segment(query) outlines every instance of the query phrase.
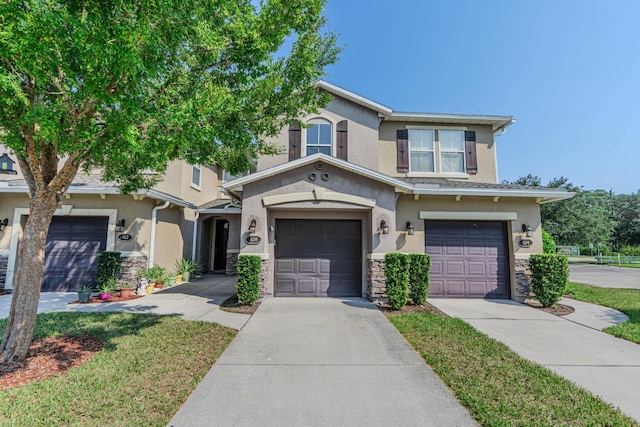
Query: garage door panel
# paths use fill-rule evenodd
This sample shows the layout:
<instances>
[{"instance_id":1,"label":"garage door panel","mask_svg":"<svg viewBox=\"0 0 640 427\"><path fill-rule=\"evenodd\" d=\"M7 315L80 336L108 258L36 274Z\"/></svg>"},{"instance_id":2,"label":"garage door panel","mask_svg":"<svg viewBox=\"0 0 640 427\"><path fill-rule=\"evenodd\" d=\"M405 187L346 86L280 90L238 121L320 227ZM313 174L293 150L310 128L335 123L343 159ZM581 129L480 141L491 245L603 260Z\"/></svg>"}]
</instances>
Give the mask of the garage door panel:
<instances>
[{"instance_id":1,"label":"garage door panel","mask_svg":"<svg viewBox=\"0 0 640 427\"><path fill-rule=\"evenodd\" d=\"M275 272L278 274L290 273L294 273L295 271L295 261L292 259L278 259L275 263Z\"/></svg>"},{"instance_id":2,"label":"garage door panel","mask_svg":"<svg viewBox=\"0 0 640 427\"><path fill-rule=\"evenodd\" d=\"M465 265L463 261L446 261L444 265L445 265L445 274L449 276L458 276L465 275Z\"/></svg>"},{"instance_id":3,"label":"garage door panel","mask_svg":"<svg viewBox=\"0 0 640 427\"><path fill-rule=\"evenodd\" d=\"M506 228L504 223L499 222L451 221L425 221L425 250L432 258L430 296L436 297L441 296L494 297L508 298L510 277Z\"/></svg>"},{"instance_id":4,"label":"garage door panel","mask_svg":"<svg viewBox=\"0 0 640 427\"><path fill-rule=\"evenodd\" d=\"M276 296L352 296L361 294L361 221L341 220L276 220L276 242L275 250L276 266L284 259L294 259L296 264L295 272L287 275L276 267L274 292ZM293 280L293 291L290 283L283 280ZM296 251L292 253L291 247L297 247ZM284 285L289 286L285 291Z\"/></svg>"},{"instance_id":5,"label":"garage door panel","mask_svg":"<svg viewBox=\"0 0 640 427\"><path fill-rule=\"evenodd\" d=\"M106 240L108 228L108 217L54 217L51 223L45 247L45 258L42 291L74 291L83 285L95 285L95 272L97 265L97 255L106 249Z\"/></svg>"}]
</instances>

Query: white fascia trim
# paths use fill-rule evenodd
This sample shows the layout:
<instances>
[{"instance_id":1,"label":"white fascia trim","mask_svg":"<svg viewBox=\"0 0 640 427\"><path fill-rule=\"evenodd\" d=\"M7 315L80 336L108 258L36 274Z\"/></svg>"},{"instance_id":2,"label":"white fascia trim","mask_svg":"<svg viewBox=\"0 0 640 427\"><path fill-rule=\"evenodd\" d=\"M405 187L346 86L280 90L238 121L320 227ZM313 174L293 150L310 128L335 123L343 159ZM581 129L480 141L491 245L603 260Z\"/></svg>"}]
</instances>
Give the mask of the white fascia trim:
<instances>
[{"instance_id":1,"label":"white fascia trim","mask_svg":"<svg viewBox=\"0 0 640 427\"><path fill-rule=\"evenodd\" d=\"M497 212L475 211L419 211L419 219L436 220L475 220L479 221L483 220L490 221L510 221L517 220L517 212Z\"/></svg>"},{"instance_id":2,"label":"white fascia trim","mask_svg":"<svg viewBox=\"0 0 640 427\"><path fill-rule=\"evenodd\" d=\"M326 90L326 91L351 101L359 105L364 106L384 115L389 115L393 113L392 109L381 104L377 103L359 95L325 81L317 81L316 87Z\"/></svg>"},{"instance_id":3,"label":"white fascia trim","mask_svg":"<svg viewBox=\"0 0 640 427\"><path fill-rule=\"evenodd\" d=\"M500 197L540 198L542 203L558 200L568 199L574 196L574 193L563 191L544 191L528 190L504 189L461 188L443 187L436 188L432 185L416 184L413 194L428 195L459 195L463 196Z\"/></svg>"},{"instance_id":4,"label":"white fascia trim","mask_svg":"<svg viewBox=\"0 0 640 427\"><path fill-rule=\"evenodd\" d=\"M74 209L72 205L62 205L55 211L54 216L108 216L108 227L106 245L106 251L111 251L115 250L115 230L118 213L118 209ZM17 259L18 246L18 242L22 228L20 226L21 217L24 215L29 215L29 208L15 208L13 218L8 262L5 283L5 289L12 289Z\"/></svg>"},{"instance_id":5,"label":"white fascia trim","mask_svg":"<svg viewBox=\"0 0 640 427\"><path fill-rule=\"evenodd\" d=\"M165 194L153 189L145 190L135 193L138 194L142 194L152 198L164 201L167 201L175 205L190 208L195 210L196 206L190 203L172 196Z\"/></svg>"},{"instance_id":6,"label":"white fascia trim","mask_svg":"<svg viewBox=\"0 0 640 427\"><path fill-rule=\"evenodd\" d=\"M302 166L320 161L342 169L395 187L396 191L405 192L411 192L414 187L413 185L352 163L330 156L321 153L317 153L310 156L302 157L299 159L278 165L271 168L224 183L222 186L224 190L232 190L241 191L244 185L270 177Z\"/></svg>"},{"instance_id":7,"label":"white fascia trim","mask_svg":"<svg viewBox=\"0 0 640 427\"><path fill-rule=\"evenodd\" d=\"M237 208L233 207L235 208L212 208L196 210L196 212L203 214L209 213L226 214L239 214L243 213L241 208Z\"/></svg>"},{"instance_id":8,"label":"white fascia trim","mask_svg":"<svg viewBox=\"0 0 640 427\"><path fill-rule=\"evenodd\" d=\"M415 120L439 122L456 121L469 124L490 124L494 126L494 130L501 129L505 129L516 121L510 116L481 115L463 114L430 113L414 112L394 112L384 119L390 121L408 121ZM451 124L456 124L455 122Z\"/></svg>"}]
</instances>

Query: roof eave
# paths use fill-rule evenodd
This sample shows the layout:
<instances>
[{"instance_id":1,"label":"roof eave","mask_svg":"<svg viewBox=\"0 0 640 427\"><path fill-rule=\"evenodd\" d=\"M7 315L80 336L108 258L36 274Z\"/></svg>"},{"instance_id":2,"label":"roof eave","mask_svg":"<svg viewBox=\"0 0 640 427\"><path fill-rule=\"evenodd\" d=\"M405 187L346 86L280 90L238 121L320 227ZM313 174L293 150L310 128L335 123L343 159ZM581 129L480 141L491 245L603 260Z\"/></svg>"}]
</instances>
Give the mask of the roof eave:
<instances>
[{"instance_id":1,"label":"roof eave","mask_svg":"<svg viewBox=\"0 0 640 427\"><path fill-rule=\"evenodd\" d=\"M539 204L572 198L574 193L563 191L547 191L533 190L511 189L486 189L464 188L421 188L420 184L416 184L414 190L414 194L420 195L463 196L486 197L502 197L525 198L530 198L535 199Z\"/></svg>"},{"instance_id":2,"label":"roof eave","mask_svg":"<svg viewBox=\"0 0 640 427\"><path fill-rule=\"evenodd\" d=\"M393 113L393 109L368 99L364 97L332 84L325 81L318 81L316 86L328 92L346 99L377 112L383 116L387 116Z\"/></svg>"}]
</instances>

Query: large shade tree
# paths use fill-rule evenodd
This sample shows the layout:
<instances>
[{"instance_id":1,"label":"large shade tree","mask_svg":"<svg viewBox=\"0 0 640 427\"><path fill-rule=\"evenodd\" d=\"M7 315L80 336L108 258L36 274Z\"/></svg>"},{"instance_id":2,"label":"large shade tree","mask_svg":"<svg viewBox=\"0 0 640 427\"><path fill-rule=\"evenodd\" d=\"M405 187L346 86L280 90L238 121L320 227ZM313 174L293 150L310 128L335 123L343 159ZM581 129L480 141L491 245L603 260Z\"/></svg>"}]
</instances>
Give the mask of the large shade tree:
<instances>
[{"instance_id":1,"label":"large shade tree","mask_svg":"<svg viewBox=\"0 0 640 427\"><path fill-rule=\"evenodd\" d=\"M314 87L325 67L337 59L335 35L323 32L323 0L148 0L25 0L0 2L0 141L14 152L30 189L30 210L18 256L15 286L9 317L0 348L0 363L24 360L32 339L43 272L44 252L48 228L58 204L79 170L101 167L104 179L117 182L125 192L155 184L170 161L181 158L193 163L219 163L232 172L246 170L257 155L275 151L263 138L277 133L285 123L327 101Z\"/></svg>"}]
</instances>

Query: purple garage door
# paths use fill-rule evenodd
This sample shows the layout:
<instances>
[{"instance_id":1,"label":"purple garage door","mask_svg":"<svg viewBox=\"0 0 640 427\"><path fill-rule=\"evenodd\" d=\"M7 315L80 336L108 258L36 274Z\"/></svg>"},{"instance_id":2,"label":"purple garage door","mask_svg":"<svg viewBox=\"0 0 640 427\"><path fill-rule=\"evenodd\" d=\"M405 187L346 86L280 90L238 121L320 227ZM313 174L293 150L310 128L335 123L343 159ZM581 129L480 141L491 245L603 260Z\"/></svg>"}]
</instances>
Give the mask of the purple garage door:
<instances>
[{"instance_id":1,"label":"purple garage door","mask_svg":"<svg viewBox=\"0 0 640 427\"><path fill-rule=\"evenodd\" d=\"M275 296L314 296L318 297L339 296L361 296L361 222L356 220L276 220L275 265Z\"/></svg>"},{"instance_id":2,"label":"purple garage door","mask_svg":"<svg viewBox=\"0 0 640 427\"><path fill-rule=\"evenodd\" d=\"M55 216L50 226L46 245L44 271L42 287L43 292L59 292L74 291L86 284L94 285L98 254L106 249L106 243L108 228L108 217L67 217Z\"/></svg>"},{"instance_id":3,"label":"purple garage door","mask_svg":"<svg viewBox=\"0 0 640 427\"><path fill-rule=\"evenodd\" d=\"M509 264L506 235L506 224L501 222L445 221L425 221L425 231L426 251L430 256L432 261L429 297L509 298Z\"/></svg>"}]
</instances>

